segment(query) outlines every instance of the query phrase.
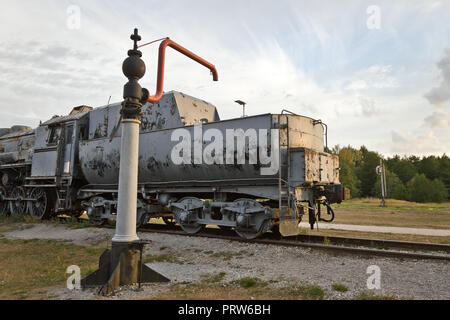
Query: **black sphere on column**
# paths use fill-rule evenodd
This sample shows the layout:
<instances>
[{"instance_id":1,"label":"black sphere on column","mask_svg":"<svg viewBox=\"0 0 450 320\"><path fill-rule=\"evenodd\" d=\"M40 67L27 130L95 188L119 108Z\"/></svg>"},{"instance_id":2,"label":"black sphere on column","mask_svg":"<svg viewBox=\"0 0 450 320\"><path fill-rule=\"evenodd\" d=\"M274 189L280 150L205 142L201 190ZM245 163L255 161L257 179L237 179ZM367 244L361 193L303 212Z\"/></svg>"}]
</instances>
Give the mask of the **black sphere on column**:
<instances>
[{"instance_id":1,"label":"black sphere on column","mask_svg":"<svg viewBox=\"0 0 450 320\"><path fill-rule=\"evenodd\" d=\"M138 33L138 29L134 29L134 34L130 37L134 43L133 49L128 51L128 56L123 63L122 68L123 74L130 80L125 84L124 89L123 98L125 99L121 113L125 119L129 118L138 119L140 114L140 109L143 103L145 103L145 95L146 90L143 90L138 81L145 75L146 69L145 62L141 59L142 53L138 49L137 42L141 40L141 38Z\"/></svg>"}]
</instances>

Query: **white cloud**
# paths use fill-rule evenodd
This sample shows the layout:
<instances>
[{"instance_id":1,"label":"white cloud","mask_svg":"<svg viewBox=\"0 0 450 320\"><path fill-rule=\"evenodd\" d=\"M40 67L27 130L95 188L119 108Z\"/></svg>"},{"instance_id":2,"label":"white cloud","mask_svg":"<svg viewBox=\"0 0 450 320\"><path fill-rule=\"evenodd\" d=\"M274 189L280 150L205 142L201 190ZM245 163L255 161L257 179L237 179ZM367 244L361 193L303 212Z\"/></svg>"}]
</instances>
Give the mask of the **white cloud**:
<instances>
[{"instance_id":1,"label":"white cloud","mask_svg":"<svg viewBox=\"0 0 450 320\"><path fill-rule=\"evenodd\" d=\"M429 101L431 103L439 107L444 105L445 103L450 101L450 46L445 50L443 58L438 61L437 66L442 76L442 80L439 86L435 87L429 92L425 96Z\"/></svg>"},{"instance_id":2,"label":"white cloud","mask_svg":"<svg viewBox=\"0 0 450 320\"><path fill-rule=\"evenodd\" d=\"M165 90L178 90L214 103L222 118L240 117L242 111L233 101L240 98L248 102L248 114L277 113L284 108L328 122L330 144L364 145L386 153L399 148L401 137L432 141L438 153L449 149L442 134L445 125L440 113L433 114L424 96L433 79L423 72L422 66L431 67L438 59L429 52L448 40L448 19L442 13L450 7L436 2L423 5L418 1L391 4L387 1L379 1L382 12L382 29L377 33L366 29L366 4L349 1L340 2L274 1L235 1L223 2L197 1L168 1L160 2L136 1L131 8L127 2L111 0L107 3L100 1L23 1L1 5L0 18L5 27L0 29L0 126L23 124L34 126L56 114L68 113L73 106L84 104L98 106L106 104L111 94L113 101L120 101L126 80L121 71L121 64L131 43L128 36L137 25L144 41L168 36L216 65L219 72L219 83L213 83L208 71L171 49L167 51ZM155 88L157 57L157 44L143 49L147 72L140 84L153 92ZM79 5L81 10L81 30L67 29L67 5ZM426 148L416 148L410 143L410 153L419 153ZM411 38L409 33L411 29L420 31ZM392 140L391 131L398 132L397 139ZM419 42L424 33L429 42ZM417 42L424 52L413 49ZM442 82L439 78L435 88L440 88ZM427 7L428 16L422 16Z\"/></svg>"}]
</instances>

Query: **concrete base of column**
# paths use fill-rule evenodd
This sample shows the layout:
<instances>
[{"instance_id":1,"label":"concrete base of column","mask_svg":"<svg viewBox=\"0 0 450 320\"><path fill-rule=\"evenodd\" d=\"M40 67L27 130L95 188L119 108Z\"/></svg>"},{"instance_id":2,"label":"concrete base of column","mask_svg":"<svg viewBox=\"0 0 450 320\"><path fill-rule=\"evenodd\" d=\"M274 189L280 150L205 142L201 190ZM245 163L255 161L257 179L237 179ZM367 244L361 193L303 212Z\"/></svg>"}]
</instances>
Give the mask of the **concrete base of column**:
<instances>
[{"instance_id":1,"label":"concrete base of column","mask_svg":"<svg viewBox=\"0 0 450 320\"><path fill-rule=\"evenodd\" d=\"M130 285L138 283L165 282L170 282L170 280L143 264L141 257L141 253L146 243L141 241L127 243L121 242L113 242L111 250L107 249L100 258L99 263L99 269L82 280L81 283L83 289L91 287L100 287L99 293L105 295L112 294L115 290L121 286Z\"/></svg>"}]
</instances>

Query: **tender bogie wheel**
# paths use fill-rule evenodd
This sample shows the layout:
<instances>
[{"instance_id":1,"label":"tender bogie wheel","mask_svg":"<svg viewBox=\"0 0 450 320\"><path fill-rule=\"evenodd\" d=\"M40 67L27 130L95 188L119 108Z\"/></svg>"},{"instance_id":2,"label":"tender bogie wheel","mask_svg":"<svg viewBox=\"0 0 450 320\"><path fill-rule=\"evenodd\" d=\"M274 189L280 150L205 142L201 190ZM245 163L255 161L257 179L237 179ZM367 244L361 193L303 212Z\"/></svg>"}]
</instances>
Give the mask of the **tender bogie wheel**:
<instances>
[{"instance_id":1,"label":"tender bogie wheel","mask_svg":"<svg viewBox=\"0 0 450 320\"><path fill-rule=\"evenodd\" d=\"M262 224L260 230L250 230L242 229L237 227L235 228L235 232L241 237L248 240L252 240L258 238L264 232L265 228L265 224L269 223L267 220L266 222ZM263 206L258 202L252 199L248 199L242 198L244 199L238 199L234 201L234 203L238 203L243 206L250 208L259 208L263 209Z\"/></svg>"},{"instance_id":2,"label":"tender bogie wheel","mask_svg":"<svg viewBox=\"0 0 450 320\"><path fill-rule=\"evenodd\" d=\"M12 216L20 216L26 213L27 209L27 204L25 200L26 196L26 192L24 188L19 186L13 189L10 196L11 198L15 198L16 199L9 202L10 212Z\"/></svg>"},{"instance_id":3,"label":"tender bogie wheel","mask_svg":"<svg viewBox=\"0 0 450 320\"><path fill-rule=\"evenodd\" d=\"M105 225L108 221L108 219L96 218L90 218L89 220L93 225L98 227L101 226Z\"/></svg>"},{"instance_id":4,"label":"tender bogie wheel","mask_svg":"<svg viewBox=\"0 0 450 320\"><path fill-rule=\"evenodd\" d=\"M182 230L189 234L195 234L199 232L203 229L204 229L205 225L194 222L189 223L185 223L181 221L177 221L179 224ZM182 199L177 203L186 204L200 205L204 202L203 201L197 198L193 197L186 197Z\"/></svg>"},{"instance_id":5,"label":"tender bogie wheel","mask_svg":"<svg viewBox=\"0 0 450 320\"><path fill-rule=\"evenodd\" d=\"M42 220L50 218L52 209L53 199L51 192L46 190L43 188L32 188L29 194L29 199L33 199L28 201L28 212L33 218L37 219Z\"/></svg>"},{"instance_id":6,"label":"tender bogie wheel","mask_svg":"<svg viewBox=\"0 0 450 320\"><path fill-rule=\"evenodd\" d=\"M141 215L137 215L136 226L138 228L139 228L147 224L149 220L149 216L147 214L143 214Z\"/></svg>"},{"instance_id":7,"label":"tender bogie wheel","mask_svg":"<svg viewBox=\"0 0 450 320\"><path fill-rule=\"evenodd\" d=\"M7 200L4 200L4 198L8 197L8 195L6 190L4 187L0 186L0 217L2 216L6 216L9 212L9 204Z\"/></svg>"},{"instance_id":8,"label":"tender bogie wheel","mask_svg":"<svg viewBox=\"0 0 450 320\"><path fill-rule=\"evenodd\" d=\"M107 223L108 222L108 218L103 218L101 217L104 209L101 207L97 207L93 210L87 210L87 215L88 213L89 220L93 225L98 227L103 225ZM102 203L104 199L101 197L95 197L90 200L93 204L97 203Z\"/></svg>"}]
</instances>

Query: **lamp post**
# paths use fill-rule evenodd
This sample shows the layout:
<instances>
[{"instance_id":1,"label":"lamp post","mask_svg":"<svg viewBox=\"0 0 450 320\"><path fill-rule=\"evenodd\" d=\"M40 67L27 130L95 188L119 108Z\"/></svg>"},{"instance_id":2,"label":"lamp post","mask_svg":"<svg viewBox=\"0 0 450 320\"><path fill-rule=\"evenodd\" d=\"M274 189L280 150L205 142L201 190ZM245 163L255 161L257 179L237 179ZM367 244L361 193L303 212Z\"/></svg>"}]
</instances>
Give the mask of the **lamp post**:
<instances>
[{"instance_id":1,"label":"lamp post","mask_svg":"<svg viewBox=\"0 0 450 320\"><path fill-rule=\"evenodd\" d=\"M379 176L380 176L381 196L381 202L380 206L385 208L386 204L385 200L387 196L386 177L384 162L380 158L380 165L376 167L376 171Z\"/></svg>"},{"instance_id":2,"label":"lamp post","mask_svg":"<svg viewBox=\"0 0 450 320\"><path fill-rule=\"evenodd\" d=\"M241 100L236 100L235 102L243 107L243 116L242 116L244 119L245 115L245 107L247 103Z\"/></svg>"}]
</instances>

